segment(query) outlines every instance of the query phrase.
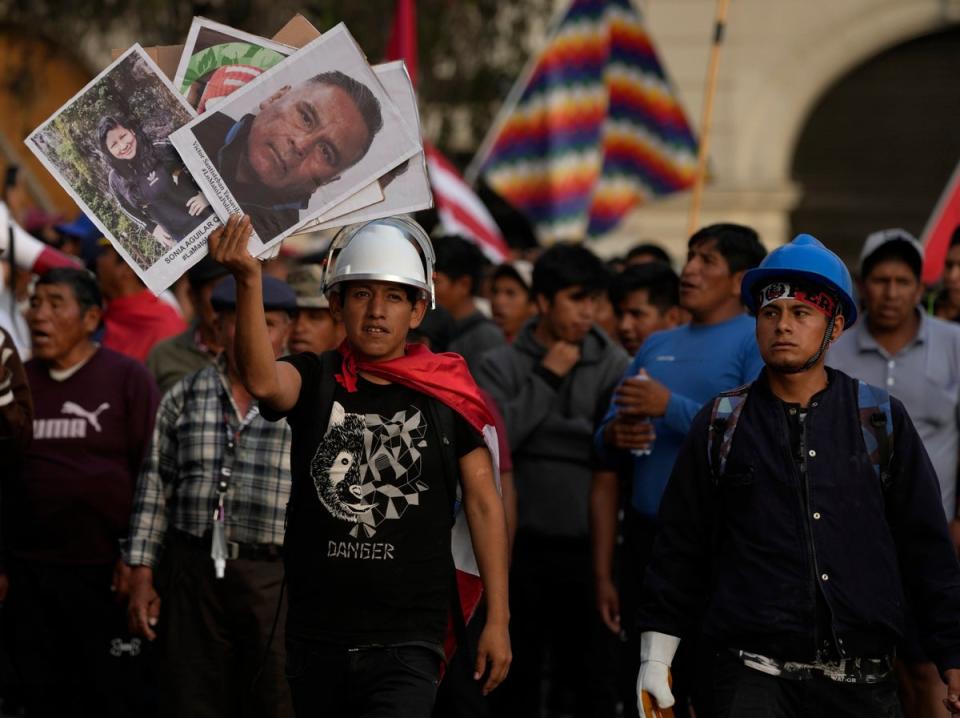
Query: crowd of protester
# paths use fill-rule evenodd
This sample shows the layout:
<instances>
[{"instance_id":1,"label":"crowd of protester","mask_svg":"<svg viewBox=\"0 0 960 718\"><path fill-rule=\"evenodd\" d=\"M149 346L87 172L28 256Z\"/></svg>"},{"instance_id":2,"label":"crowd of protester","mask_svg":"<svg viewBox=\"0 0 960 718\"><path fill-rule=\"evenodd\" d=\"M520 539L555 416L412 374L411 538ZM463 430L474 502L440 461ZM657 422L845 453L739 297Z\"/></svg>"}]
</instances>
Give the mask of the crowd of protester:
<instances>
[{"instance_id":1,"label":"crowd of protester","mask_svg":"<svg viewBox=\"0 0 960 718\"><path fill-rule=\"evenodd\" d=\"M78 257L83 266L17 278L0 300L0 439L3 632L0 688L8 714L25 707L27 716L292 716L281 641L284 613L282 548L290 489L290 430L285 422L267 422L240 381L234 347L237 287L225 268L206 257L170 292L154 297L87 219L37 228L37 236ZM560 244L492 266L473 242L457 236L434 237L436 304L410 339L463 356L500 424L503 495L511 541L510 604L513 663L506 681L487 698L452 665L440 686L435 716L636 716L635 687L641 649L635 623L638 596L656 535L658 508L678 453L697 412L716 395L754 380L762 367L751 319L741 303L741 278L767 255L756 231L736 224L716 224L690 236L685 257L674 260L657 243L638 244L623 257L603 262L586 245ZM928 291L919 280L924 248L904 230L884 230L866 238L857 268L863 321L829 349L827 364L887 389L904 402L936 470L950 534L960 548L956 485L960 444L960 237L954 233L941 286ZM263 276L262 297L275 356L336 349L345 335L321 290L322 266L308 259L285 258ZM898 650L901 702L907 717L944 715L941 678L913 635ZM673 667L677 715L710 716L701 642L685 639ZM482 614L466 629L476 638Z\"/></svg>"}]
</instances>

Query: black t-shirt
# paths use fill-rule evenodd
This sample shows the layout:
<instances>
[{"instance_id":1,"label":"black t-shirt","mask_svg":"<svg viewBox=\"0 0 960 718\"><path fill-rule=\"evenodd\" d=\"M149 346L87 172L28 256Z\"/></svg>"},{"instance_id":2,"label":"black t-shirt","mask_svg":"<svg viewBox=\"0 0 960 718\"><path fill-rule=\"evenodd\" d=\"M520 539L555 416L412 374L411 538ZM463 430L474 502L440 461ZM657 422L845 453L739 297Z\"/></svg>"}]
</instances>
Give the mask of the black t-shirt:
<instances>
[{"instance_id":1,"label":"black t-shirt","mask_svg":"<svg viewBox=\"0 0 960 718\"><path fill-rule=\"evenodd\" d=\"M337 383L330 417L319 416L321 365L318 356L308 353L286 358L302 375L302 387L298 402L287 417L292 430L291 462L293 483L285 546L289 598L287 630L292 635L344 645L394 644L408 642L442 643L446 629L453 569L450 549L453 503L444 474L438 433L429 424L428 396L397 384L379 385L360 379L356 393L349 393ZM455 447L458 458L483 445L482 436L455 414Z\"/></svg>"}]
</instances>

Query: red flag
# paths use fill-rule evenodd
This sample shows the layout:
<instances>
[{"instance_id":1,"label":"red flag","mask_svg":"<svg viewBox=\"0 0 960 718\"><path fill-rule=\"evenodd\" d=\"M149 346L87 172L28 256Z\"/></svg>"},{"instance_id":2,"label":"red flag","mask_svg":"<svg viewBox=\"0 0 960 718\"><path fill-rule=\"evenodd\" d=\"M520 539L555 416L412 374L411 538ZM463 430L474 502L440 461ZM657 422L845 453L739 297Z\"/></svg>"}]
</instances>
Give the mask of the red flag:
<instances>
[{"instance_id":1,"label":"red flag","mask_svg":"<svg viewBox=\"0 0 960 718\"><path fill-rule=\"evenodd\" d=\"M958 164L925 227L921 239L925 249L922 279L925 284L934 284L940 277L943 270L951 236L960 225L960 164Z\"/></svg>"},{"instance_id":2,"label":"red flag","mask_svg":"<svg viewBox=\"0 0 960 718\"><path fill-rule=\"evenodd\" d=\"M415 0L396 0L394 21L387 49L387 60L404 60L414 88L417 83L418 55L418 46L416 26L416 15Z\"/></svg>"},{"instance_id":3,"label":"red flag","mask_svg":"<svg viewBox=\"0 0 960 718\"><path fill-rule=\"evenodd\" d=\"M436 209L444 232L462 235L474 241L491 261L498 264L509 258L509 248L498 226L483 203L464 180L454 166L437 149L425 144L424 148ZM387 60L404 60L412 82L416 87L418 55L415 0L396 0L394 21L387 49Z\"/></svg>"},{"instance_id":4,"label":"red flag","mask_svg":"<svg viewBox=\"0 0 960 718\"><path fill-rule=\"evenodd\" d=\"M481 434L490 453L497 485L499 491L499 443L493 417L462 356L452 353L434 353L422 344L408 344L405 349L405 355L391 360L376 362L359 361L346 339L338 349L343 358L340 372L334 377L349 392L356 391L358 373L363 371L428 395L447 405ZM458 505L451 537L451 549L454 562L460 603L465 624L471 620L480 602L483 590L469 528L458 491ZM451 618L444 646L448 659L452 656L456 646L456 639Z\"/></svg>"}]
</instances>

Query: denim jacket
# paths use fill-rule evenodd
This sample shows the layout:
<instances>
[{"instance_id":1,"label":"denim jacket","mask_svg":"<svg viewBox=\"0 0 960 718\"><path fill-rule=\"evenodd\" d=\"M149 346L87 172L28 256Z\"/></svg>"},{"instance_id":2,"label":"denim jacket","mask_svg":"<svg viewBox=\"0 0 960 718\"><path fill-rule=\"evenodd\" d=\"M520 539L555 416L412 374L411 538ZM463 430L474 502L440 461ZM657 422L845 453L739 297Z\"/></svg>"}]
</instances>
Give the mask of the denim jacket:
<instances>
[{"instance_id":1,"label":"denim jacket","mask_svg":"<svg viewBox=\"0 0 960 718\"><path fill-rule=\"evenodd\" d=\"M828 367L829 386L812 399L805 418L800 461L793 458L785 404L771 392L765 370L751 388L733 438L724 473L715 478L707 455L711 402L696 417L678 457L660 509L661 528L644 581L639 628L681 636L700 629L719 646L750 651L783 660L814 661L825 640L841 658L889 656L904 630L906 611L913 610L925 649L942 670L960 667L960 567L948 534L936 475L911 420L899 400L892 399L893 428L890 486L884 491L867 453L858 416L857 381ZM818 591L829 612L826 626L816 620Z\"/></svg>"}]
</instances>

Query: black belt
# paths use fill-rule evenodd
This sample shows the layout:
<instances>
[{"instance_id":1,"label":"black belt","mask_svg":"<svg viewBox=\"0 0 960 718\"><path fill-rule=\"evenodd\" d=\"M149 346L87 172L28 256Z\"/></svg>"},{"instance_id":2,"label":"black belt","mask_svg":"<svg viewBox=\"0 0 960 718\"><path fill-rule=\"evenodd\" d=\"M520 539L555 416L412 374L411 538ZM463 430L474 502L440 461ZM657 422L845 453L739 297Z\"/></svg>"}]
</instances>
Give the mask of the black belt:
<instances>
[{"instance_id":1,"label":"black belt","mask_svg":"<svg viewBox=\"0 0 960 718\"><path fill-rule=\"evenodd\" d=\"M243 560L276 561L282 559L282 546L274 544L246 543L231 541L227 541L228 559L232 560L239 559ZM209 529L200 537L179 529L171 529L169 533L171 538L185 545L209 552L211 547L211 533Z\"/></svg>"}]
</instances>

